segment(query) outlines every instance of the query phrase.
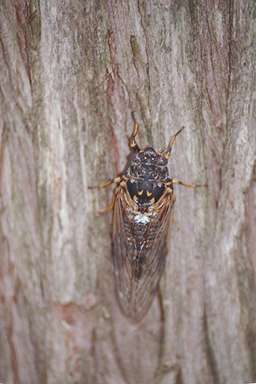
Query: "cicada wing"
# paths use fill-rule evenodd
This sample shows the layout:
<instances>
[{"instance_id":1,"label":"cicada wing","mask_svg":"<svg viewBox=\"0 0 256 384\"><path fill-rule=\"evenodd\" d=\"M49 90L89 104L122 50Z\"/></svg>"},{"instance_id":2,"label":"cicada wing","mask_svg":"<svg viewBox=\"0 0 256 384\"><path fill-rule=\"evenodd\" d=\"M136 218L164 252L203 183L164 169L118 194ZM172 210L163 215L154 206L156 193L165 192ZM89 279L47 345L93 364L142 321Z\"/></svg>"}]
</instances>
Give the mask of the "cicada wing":
<instances>
[{"instance_id":1,"label":"cicada wing","mask_svg":"<svg viewBox=\"0 0 256 384\"><path fill-rule=\"evenodd\" d=\"M144 317L148 310L151 304L157 289L159 281L163 273L167 251L166 244L166 239L168 231L171 210L174 202L174 196L171 194L167 194L160 200L148 224L143 225L135 222L131 213L130 213L125 190L121 188L117 193L114 207L113 220L113 242L112 246L113 254L113 261L116 292L120 306L125 315L137 322Z\"/></svg>"},{"instance_id":2,"label":"cicada wing","mask_svg":"<svg viewBox=\"0 0 256 384\"><path fill-rule=\"evenodd\" d=\"M133 223L129 220L128 205L125 196L125 191L120 188L116 195L113 214L112 252L113 266L116 292L119 304L123 312L128 316L127 310L129 309L132 280L132 266L130 261L133 257L135 240L133 234Z\"/></svg>"}]
</instances>

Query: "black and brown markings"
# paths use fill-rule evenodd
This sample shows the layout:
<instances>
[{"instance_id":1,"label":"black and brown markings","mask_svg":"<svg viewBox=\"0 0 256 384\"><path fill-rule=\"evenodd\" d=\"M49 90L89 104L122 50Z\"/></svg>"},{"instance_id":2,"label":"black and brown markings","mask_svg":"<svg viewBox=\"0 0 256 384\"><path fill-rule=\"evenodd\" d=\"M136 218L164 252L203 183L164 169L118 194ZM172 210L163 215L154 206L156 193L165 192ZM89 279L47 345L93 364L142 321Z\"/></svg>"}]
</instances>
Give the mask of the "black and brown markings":
<instances>
[{"instance_id":1,"label":"black and brown markings","mask_svg":"<svg viewBox=\"0 0 256 384\"><path fill-rule=\"evenodd\" d=\"M175 199L173 188L174 184L179 184L192 189L196 186L174 178L170 178L167 166L176 138L183 129L179 130L171 139L166 149L161 152L155 151L152 147L140 148L136 141L139 127L135 120L133 130L128 140L130 151L126 167L122 173L114 179L102 183L98 188L104 188L114 184L115 188L112 203L100 213L113 211L112 254L116 293L121 310L128 317L136 322L142 319L150 307L164 269L167 250L166 242L171 212Z\"/></svg>"}]
</instances>

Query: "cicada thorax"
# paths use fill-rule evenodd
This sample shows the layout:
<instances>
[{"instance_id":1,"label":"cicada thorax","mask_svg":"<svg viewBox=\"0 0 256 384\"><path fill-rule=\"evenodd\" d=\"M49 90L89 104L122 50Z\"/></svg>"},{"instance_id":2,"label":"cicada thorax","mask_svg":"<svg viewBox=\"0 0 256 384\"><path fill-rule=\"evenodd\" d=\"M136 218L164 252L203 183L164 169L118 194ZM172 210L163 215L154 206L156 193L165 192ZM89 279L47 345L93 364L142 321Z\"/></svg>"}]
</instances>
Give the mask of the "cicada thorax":
<instances>
[{"instance_id":1,"label":"cicada thorax","mask_svg":"<svg viewBox=\"0 0 256 384\"><path fill-rule=\"evenodd\" d=\"M165 183L168 178L167 160L160 155L156 153L154 149L150 147L148 147L134 156L129 162L125 173L128 178L127 185L127 189L131 198L137 203L139 211L145 211L156 202L158 201L165 191Z\"/></svg>"}]
</instances>

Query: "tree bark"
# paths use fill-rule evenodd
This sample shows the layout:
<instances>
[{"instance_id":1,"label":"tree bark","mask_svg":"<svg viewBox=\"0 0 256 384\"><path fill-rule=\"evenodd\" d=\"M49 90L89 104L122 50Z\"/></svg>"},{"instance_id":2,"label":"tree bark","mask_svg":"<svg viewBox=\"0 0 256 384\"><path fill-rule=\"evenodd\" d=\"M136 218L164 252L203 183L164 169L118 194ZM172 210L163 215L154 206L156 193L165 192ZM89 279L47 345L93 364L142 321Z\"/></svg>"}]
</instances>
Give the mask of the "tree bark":
<instances>
[{"instance_id":1,"label":"tree bark","mask_svg":"<svg viewBox=\"0 0 256 384\"><path fill-rule=\"evenodd\" d=\"M256 131L255 60L256 5L254 0L240 0L78 1L2 0L0 7L0 253L0 383L26 384L85 383L238 384L256 381L256 161ZM131 111L135 111L141 129L139 139L142 146L149 144L158 149L165 147L171 135L184 125L186 129L178 138L170 164L170 174L183 180L208 185L192 191L179 187L175 188L176 200L170 234L168 261L159 291L148 314L141 323L134 325L120 313L114 294L110 247L111 215L96 215L111 199L111 191L88 190L89 186L113 177L124 168L128 152L127 137L132 129Z\"/></svg>"}]
</instances>

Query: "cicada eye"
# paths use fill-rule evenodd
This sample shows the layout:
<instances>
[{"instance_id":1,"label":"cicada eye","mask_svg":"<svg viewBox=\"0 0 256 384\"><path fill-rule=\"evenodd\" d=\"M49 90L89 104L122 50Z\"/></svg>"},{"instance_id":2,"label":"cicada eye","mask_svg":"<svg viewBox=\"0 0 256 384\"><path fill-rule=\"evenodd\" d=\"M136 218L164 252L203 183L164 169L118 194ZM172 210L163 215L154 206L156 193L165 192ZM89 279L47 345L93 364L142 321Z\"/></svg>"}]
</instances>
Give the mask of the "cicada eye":
<instances>
[{"instance_id":1,"label":"cicada eye","mask_svg":"<svg viewBox=\"0 0 256 384\"><path fill-rule=\"evenodd\" d=\"M165 157L159 156L158 160L158 164L162 166L165 165L167 165L168 161Z\"/></svg>"}]
</instances>

